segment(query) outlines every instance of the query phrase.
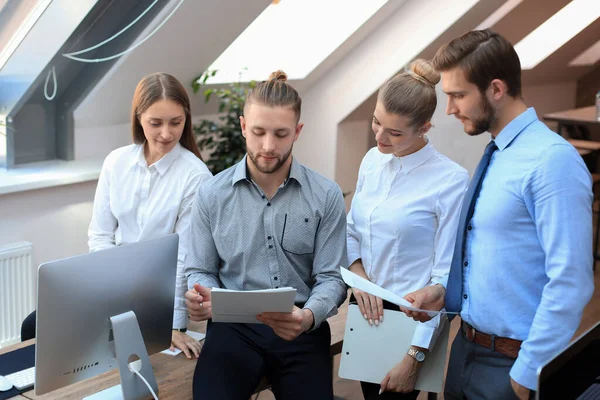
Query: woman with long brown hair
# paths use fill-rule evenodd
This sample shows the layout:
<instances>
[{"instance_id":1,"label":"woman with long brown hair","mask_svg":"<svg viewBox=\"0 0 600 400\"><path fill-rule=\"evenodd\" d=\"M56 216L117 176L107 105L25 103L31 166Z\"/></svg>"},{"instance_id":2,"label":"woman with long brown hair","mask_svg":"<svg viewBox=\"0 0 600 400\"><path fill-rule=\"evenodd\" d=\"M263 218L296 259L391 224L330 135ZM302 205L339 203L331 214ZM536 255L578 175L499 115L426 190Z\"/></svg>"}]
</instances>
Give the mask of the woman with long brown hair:
<instances>
[{"instance_id":1,"label":"woman with long brown hair","mask_svg":"<svg viewBox=\"0 0 600 400\"><path fill-rule=\"evenodd\" d=\"M193 135L190 111L190 100L184 88L176 78L164 73L154 73L144 77L138 84L134 94L131 117L132 123L133 144L115 150L109 154L104 163L95 195L92 220L88 231L90 252L112 247L163 236L172 233L178 233L180 238L179 244L172 346L181 349L187 357L198 356L200 348L199 343L185 333L188 319L184 296L188 284L183 272L188 249L190 223L193 198L200 184L212 176L202 159Z\"/></svg>"}]
</instances>

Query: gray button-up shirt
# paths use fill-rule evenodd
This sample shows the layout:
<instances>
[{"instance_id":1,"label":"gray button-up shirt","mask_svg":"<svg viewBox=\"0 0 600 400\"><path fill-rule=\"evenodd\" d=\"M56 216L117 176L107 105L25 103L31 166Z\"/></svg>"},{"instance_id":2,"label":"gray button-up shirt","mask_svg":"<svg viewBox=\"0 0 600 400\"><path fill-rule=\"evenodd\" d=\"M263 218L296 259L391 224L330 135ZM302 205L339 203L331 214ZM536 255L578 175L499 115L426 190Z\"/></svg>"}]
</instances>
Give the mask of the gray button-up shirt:
<instances>
[{"instance_id":1,"label":"gray button-up shirt","mask_svg":"<svg viewBox=\"0 0 600 400\"><path fill-rule=\"evenodd\" d=\"M190 252L185 269L190 289L195 282L207 287L220 287L236 290L255 290L290 286L297 289L295 303L305 303L304 307L313 311L316 328L327 318L337 313L337 307L346 299L347 289L338 268L347 264L346 245L346 227L345 208L340 188L337 184L298 163L293 158L288 179L280 186L272 198L268 200L260 187L249 179L245 158L237 164L224 171L202 185L197 194L193 212Z\"/></svg>"}]
</instances>

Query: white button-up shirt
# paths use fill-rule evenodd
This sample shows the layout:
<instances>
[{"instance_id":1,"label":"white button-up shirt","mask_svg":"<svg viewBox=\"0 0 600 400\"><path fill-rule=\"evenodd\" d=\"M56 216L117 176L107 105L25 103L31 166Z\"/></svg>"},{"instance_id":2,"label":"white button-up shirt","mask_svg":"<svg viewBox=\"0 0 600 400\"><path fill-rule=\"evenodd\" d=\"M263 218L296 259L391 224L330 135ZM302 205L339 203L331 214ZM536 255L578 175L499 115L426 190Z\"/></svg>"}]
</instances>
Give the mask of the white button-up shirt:
<instances>
[{"instance_id":1,"label":"white button-up shirt","mask_svg":"<svg viewBox=\"0 0 600 400\"><path fill-rule=\"evenodd\" d=\"M88 232L90 252L163 236L173 233L179 234L175 305L173 328L177 329L187 327L187 313L184 296L187 289L187 280L184 274L184 266L189 247L189 231L193 199L200 184L212 176L206 165L191 152L184 148L178 143L171 152L150 166L146 162L143 145L130 145L115 150L108 155L104 162L98 183L93 206L93 216Z\"/></svg>"},{"instance_id":2,"label":"white button-up shirt","mask_svg":"<svg viewBox=\"0 0 600 400\"><path fill-rule=\"evenodd\" d=\"M432 284L446 285L453 254L462 202L469 180L468 171L436 151L429 142L425 147L414 153L404 157L396 157L391 154L383 154L374 148L369 151L361 163L356 190L347 220L348 265L361 258L366 273L371 281L384 288L402 296ZM413 338L413 345L425 348L432 348L439 333L439 316L430 321L419 325Z\"/></svg>"}]
</instances>

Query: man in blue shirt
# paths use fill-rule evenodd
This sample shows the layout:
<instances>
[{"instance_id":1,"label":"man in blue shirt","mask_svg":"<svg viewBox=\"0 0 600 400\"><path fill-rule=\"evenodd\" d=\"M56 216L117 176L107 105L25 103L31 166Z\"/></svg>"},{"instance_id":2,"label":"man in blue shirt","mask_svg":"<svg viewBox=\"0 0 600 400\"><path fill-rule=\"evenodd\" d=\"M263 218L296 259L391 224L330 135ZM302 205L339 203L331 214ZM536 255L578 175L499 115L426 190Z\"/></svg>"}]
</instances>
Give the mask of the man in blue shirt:
<instances>
[{"instance_id":1,"label":"man in blue shirt","mask_svg":"<svg viewBox=\"0 0 600 400\"><path fill-rule=\"evenodd\" d=\"M511 44L503 37L489 30L468 32L439 49L433 60L434 66L441 72L443 89L448 96L447 114L453 115L463 123L465 132L472 137L489 131L492 139L475 173L464 202L452 266L446 290L440 284L406 296L417 307L440 309L444 301L447 311L461 312L461 329L452 346L444 399L528 399L536 389L536 370L566 345L579 325L583 310L593 294L592 249L592 196L590 175L582 159L570 144L539 121L533 108L527 108L521 94L521 71L519 58ZM420 319L424 316L408 314Z\"/></svg>"}]
</instances>

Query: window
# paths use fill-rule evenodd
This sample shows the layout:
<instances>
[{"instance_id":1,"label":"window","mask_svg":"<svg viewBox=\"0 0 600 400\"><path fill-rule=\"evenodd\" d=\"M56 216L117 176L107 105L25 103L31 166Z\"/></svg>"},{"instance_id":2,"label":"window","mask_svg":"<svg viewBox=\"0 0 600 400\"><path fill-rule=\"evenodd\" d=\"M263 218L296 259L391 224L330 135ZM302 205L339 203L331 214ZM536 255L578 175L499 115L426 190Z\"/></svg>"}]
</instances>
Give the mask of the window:
<instances>
[{"instance_id":1,"label":"window","mask_svg":"<svg viewBox=\"0 0 600 400\"><path fill-rule=\"evenodd\" d=\"M148 25L169 2L153 0L104 1L92 0L0 0L0 56L5 58L0 65L0 122L4 121L6 135L0 135L0 167L11 168L19 164L56 159L74 160L74 125L73 112L91 90L109 70L118 59L110 57L129 48ZM93 48L83 56L88 59L109 58L104 62L80 62L67 58L62 54Z\"/></svg>"},{"instance_id":2,"label":"window","mask_svg":"<svg viewBox=\"0 0 600 400\"><path fill-rule=\"evenodd\" d=\"M280 69L287 73L289 79L303 79L363 24L373 16L389 0L280 0L269 5L218 58L208 69L218 71L215 77L210 79L210 83L225 83L240 80L265 80L271 72Z\"/></svg>"},{"instance_id":3,"label":"window","mask_svg":"<svg viewBox=\"0 0 600 400\"><path fill-rule=\"evenodd\" d=\"M28 32L42 14L49 4L51 0L0 0L0 70Z\"/></svg>"}]
</instances>

